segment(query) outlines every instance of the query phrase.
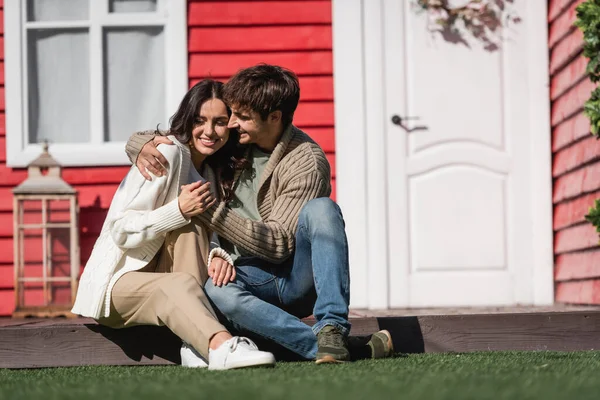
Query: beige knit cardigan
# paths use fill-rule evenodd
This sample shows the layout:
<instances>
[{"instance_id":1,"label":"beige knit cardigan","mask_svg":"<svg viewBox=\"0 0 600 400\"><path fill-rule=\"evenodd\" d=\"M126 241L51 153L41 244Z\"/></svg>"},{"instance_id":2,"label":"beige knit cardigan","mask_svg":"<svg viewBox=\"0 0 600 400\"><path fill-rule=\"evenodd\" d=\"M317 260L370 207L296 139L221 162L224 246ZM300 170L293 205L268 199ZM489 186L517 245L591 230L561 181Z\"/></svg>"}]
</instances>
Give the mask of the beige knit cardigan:
<instances>
[{"instance_id":1,"label":"beige knit cardigan","mask_svg":"<svg viewBox=\"0 0 600 400\"><path fill-rule=\"evenodd\" d=\"M322 149L306 134L291 124L284 132L271 155L261 178L257 198L257 207L262 221L254 221L241 216L227 207L226 203L220 202L197 217L220 235L249 253L274 263L281 263L293 254L295 246L295 235L300 211L309 200L321 197L328 197L331 192L331 177L330 166ZM127 143L126 151L131 161L135 162L141 149L155 134L147 131L133 134Z\"/></svg>"}]
</instances>

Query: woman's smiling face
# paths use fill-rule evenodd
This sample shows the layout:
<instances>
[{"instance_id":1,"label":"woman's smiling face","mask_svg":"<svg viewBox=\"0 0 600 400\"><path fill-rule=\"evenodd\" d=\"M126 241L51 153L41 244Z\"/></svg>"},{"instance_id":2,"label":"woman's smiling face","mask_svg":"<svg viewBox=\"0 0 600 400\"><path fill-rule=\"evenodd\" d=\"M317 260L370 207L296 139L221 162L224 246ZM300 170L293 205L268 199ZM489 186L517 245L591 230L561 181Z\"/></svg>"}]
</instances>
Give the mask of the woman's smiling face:
<instances>
[{"instance_id":1,"label":"woman's smiling face","mask_svg":"<svg viewBox=\"0 0 600 400\"><path fill-rule=\"evenodd\" d=\"M224 102L218 99L213 99L206 100L201 106L198 115L194 123L194 127L192 131L192 140L194 148L201 154L205 156L210 156L224 146L229 138L229 129L227 126L229 119L227 108Z\"/></svg>"}]
</instances>

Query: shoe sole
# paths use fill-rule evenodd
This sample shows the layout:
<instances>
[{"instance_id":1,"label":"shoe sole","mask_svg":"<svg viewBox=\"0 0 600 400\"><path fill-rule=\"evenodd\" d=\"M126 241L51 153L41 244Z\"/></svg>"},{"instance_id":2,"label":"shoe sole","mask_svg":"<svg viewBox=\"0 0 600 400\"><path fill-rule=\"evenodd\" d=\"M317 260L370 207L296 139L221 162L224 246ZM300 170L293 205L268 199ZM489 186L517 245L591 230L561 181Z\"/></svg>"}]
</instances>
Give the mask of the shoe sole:
<instances>
[{"instance_id":1,"label":"shoe sole","mask_svg":"<svg viewBox=\"0 0 600 400\"><path fill-rule=\"evenodd\" d=\"M227 370L232 369L255 368L265 368L274 367L277 362L273 359L266 360L257 362L244 362L232 363L227 367L211 368L209 363L208 370Z\"/></svg>"},{"instance_id":2,"label":"shoe sole","mask_svg":"<svg viewBox=\"0 0 600 400\"><path fill-rule=\"evenodd\" d=\"M347 361L339 360L335 359L334 357L328 355L316 360L316 364L339 364L344 363Z\"/></svg>"},{"instance_id":3,"label":"shoe sole","mask_svg":"<svg viewBox=\"0 0 600 400\"><path fill-rule=\"evenodd\" d=\"M275 363L260 363L262 364L245 365L233 366L229 369L235 369L254 368L271 368L275 367Z\"/></svg>"},{"instance_id":4,"label":"shoe sole","mask_svg":"<svg viewBox=\"0 0 600 400\"><path fill-rule=\"evenodd\" d=\"M181 367L186 368L208 368L208 365L206 364L183 364L182 362Z\"/></svg>"}]
</instances>

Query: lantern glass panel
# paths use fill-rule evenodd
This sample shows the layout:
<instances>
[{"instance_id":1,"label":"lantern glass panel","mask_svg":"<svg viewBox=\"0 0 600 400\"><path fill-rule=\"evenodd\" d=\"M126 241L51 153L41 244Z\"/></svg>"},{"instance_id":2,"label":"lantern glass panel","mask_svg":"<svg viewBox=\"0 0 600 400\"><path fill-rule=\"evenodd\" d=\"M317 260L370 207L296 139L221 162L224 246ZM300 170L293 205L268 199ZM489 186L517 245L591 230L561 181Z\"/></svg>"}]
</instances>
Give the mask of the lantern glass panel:
<instances>
[{"instance_id":1,"label":"lantern glass panel","mask_svg":"<svg viewBox=\"0 0 600 400\"><path fill-rule=\"evenodd\" d=\"M65 306L69 307L72 305L71 290L70 282L50 282L48 286L48 305L53 306Z\"/></svg>"},{"instance_id":2,"label":"lantern glass panel","mask_svg":"<svg viewBox=\"0 0 600 400\"><path fill-rule=\"evenodd\" d=\"M49 247L49 251L48 260L50 261L51 269L51 276L56 277L69 277L71 265L70 261L70 230L63 228L52 228L47 231Z\"/></svg>"},{"instance_id":3,"label":"lantern glass panel","mask_svg":"<svg viewBox=\"0 0 600 400\"><path fill-rule=\"evenodd\" d=\"M22 223L27 224L41 224L42 220L42 201L38 200L21 200L22 212Z\"/></svg>"},{"instance_id":4,"label":"lantern glass panel","mask_svg":"<svg viewBox=\"0 0 600 400\"><path fill-rule=\"evenodd\" d=\"M43 230L40 228L31 228L29 229L22 229L22 259L24 268L22 277L27 278L43 278Z\"/></svg>"},{"instance_id":5,"label":"lantern glass panel","mask_svg":"<svg viewBox=\"0 0 600 400\"><path fill-rule=\"evenodd\" d=\"M43 282L24 282L23 285L24 289L23 294L24 301L22 305L24 307L36 307L45 306Z\"/></svg>"},{"instance_id":6,"label":"lantern glass panel","mask_svg":"<svg viewBox=\"0 0 600 400\"><path fill-rule=\"evenodd\" d=\"M62 281L54 281L49 283L48 290L48 305L57 306L68 306L72 304L70 279L71 271L70 248L70 230L62 228L55 228L53 229L48 229L48 240L50 244L49 248L50 252L48 266L49 274L54 280L59 279Z\"/></svg>"},{"instance_id":7,"label":"lantern glass panel","mask_svg":"<svg viewBox=\"0 0 600 400\"><path fill-rule=\"evenodd\" d=\"M47 208L47 217L48 222L55 223L69 223L71 218L70 209L70 202L67 198L67 200L52 200L48 201Z\"/></svg>"}]
</instances>

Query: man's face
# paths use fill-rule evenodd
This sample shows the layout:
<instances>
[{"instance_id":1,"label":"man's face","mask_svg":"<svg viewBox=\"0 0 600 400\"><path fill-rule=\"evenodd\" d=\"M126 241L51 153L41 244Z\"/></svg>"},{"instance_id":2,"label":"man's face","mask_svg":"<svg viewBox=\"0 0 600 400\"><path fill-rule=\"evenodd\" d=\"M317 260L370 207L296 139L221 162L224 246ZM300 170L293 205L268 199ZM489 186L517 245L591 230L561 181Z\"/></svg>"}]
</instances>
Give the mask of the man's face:
<instances>
[{"instance_id":1,"label":"man's face","mask_svg":"<svg viewBox=\"0 0 600 400\"><path fill-rule=\"evenodd\" d=\"M269 130L266 121L263 121L260 115L253 111L244 108L232 107L232 113L228 124L228 128L233 129L237 129L240 135L240 139L239 140L240 144L256 144L260 146L265 137L269 137Z\"/></svg>"}]
</instances>

